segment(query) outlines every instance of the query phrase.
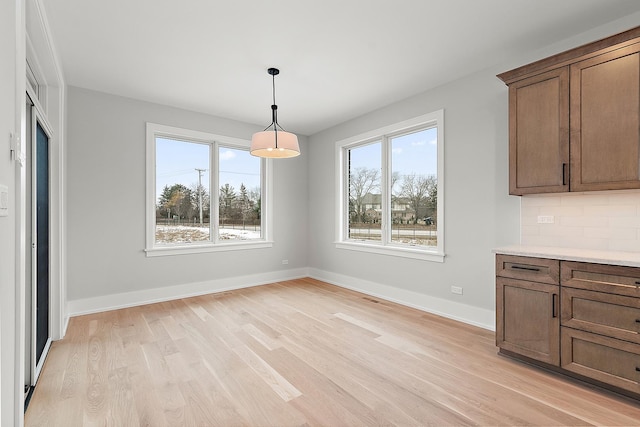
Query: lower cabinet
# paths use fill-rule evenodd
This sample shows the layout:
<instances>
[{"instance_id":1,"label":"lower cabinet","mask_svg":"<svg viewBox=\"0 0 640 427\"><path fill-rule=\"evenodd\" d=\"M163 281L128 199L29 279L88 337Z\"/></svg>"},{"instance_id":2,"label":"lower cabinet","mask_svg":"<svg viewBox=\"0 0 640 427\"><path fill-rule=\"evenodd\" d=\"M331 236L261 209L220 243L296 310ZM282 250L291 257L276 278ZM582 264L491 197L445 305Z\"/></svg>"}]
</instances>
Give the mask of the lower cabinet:
<instances>
[{"instance_id":1,"label":"lower cabinet","mask_svg":"<svg viewBox=\"0 0 640 427\"><path fill-rule=\"evenodd\" d=\"M497 313L499 320L497 324L497 344L500 348L517 353L530 358L558 366L560 362L560 343L559 338L560 328L559 317L557 313L557 300L559 292L559 286L504 278L498 277L496 294L501 308Z\"/></svg>"},{"instance_id":2,"label":"lower cabinet","mask_svg":"<svg viewBox=\"0 0 640 427\"><path fill-rule=\"evenodd\" d=\"M502 353L557 367L559 371L567 373L640 399L640 268L567 261L496 255L496 342ZM537 278L530 275L536 264L552 268ZM526 272L529 280L521 280L517 278L518 271ZM558 283L554 285L555 273L559 270ZM508 271L510 266L515 266L515 270Z\"/></svg>"},{"instance_id":3,"label":"lower cabinet","mask_svg":"<svg viewBox=\"0 0 640 427\"><path fill-rule=\"evenodd\" d=\"M506 255L496 255L496 344L502 349L536 360L557 366L560 364L560 326L558 306L559 292L559 261L548 259L522 257Z\"/></svg>"}]
</instances>

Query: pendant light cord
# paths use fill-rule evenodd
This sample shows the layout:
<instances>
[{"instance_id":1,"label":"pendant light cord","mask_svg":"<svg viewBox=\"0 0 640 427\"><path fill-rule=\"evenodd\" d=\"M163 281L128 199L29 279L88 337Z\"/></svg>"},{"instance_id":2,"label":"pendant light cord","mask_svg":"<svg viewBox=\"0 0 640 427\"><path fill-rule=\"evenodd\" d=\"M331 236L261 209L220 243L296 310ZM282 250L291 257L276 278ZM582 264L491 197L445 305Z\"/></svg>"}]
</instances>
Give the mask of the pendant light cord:
<instances>
[{"instance_id":1,"label":"pendant light cord","mask_svg":"<svg viewBox=\"0 0 640 427\"><path fill-rule=\"evenodd\" d=\"M273 103L271 107L272 109L272 117L274 132L274 141L275 149L278 149L278 134L277 111L277 107L275 95L275 74L276 76L275 72L272 76L273 101Z\"/></svg>"},{"instance_id":2,"label":"pendant light cord","mask_svg":"<svg viewBox=\"0 0 640 427\"><path fill-rule=\"evenodd\" d=\"M279 73L276 73L272 74L272 90L273 94L272 115L272 123L277 134L278 129L279 127L281 131L287 131L278 123L277 118L276 92L275 83L275 76Z\"/></svg>"},{"instance_id":3,"label":"pendant light cord","mask_svg":"<svg viewBox=\"0 0 640 427\"><path fill-rule=\"evenodd\" d=\"M277 143L277 127L279 126L277 122L277 108L275 92L275 77L276 73L272 74L272 85L273 103L271 107L272 109L272 122L274 129L276 133L276 145Z\"/></svg>"},{"instance_id":4,"label":"pendant light cord","mask_svg":"<svg viewBox=\"0 0 640 427\"><path fill-rule=\"evenodd\" d=\"M275 87L275 74L273 74L272 77L272 84L273 100L273 104L276 105Z\"/></svg>"},{"instance_id":5,"label":"pendant light cord","mask_svg":"<svg viewBox=\"0 0 640 427\"><path fill-rule=\"evenodd\" d=\"M271 105L272 113L272 120L271 124L264 129L265 131L272 127L275 133L276 141L277 145L277 136L278 128L283 131L287 132L277 121L277 110L276 99L275 76L279 74L279 70L275 69L269 69L269 74L272 75L272 86L273 104Z\"/></svg>"}]
</instances>

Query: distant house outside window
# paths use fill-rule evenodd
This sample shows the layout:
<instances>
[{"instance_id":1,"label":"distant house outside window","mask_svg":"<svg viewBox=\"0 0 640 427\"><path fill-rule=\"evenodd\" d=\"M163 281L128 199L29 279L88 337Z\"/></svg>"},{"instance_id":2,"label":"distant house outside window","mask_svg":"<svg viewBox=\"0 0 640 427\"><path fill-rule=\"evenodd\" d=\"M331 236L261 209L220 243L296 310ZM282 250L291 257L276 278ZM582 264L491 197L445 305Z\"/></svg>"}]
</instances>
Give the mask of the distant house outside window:
<instances>
[{"instance_id":1,"label":"distant house outside window","mask_svg":"<svg viewBox=\"0 0 640 427\"><path fill-rule=\"evenodd\" d=\"M337 187L338 209L337 248L359 250L442 262L444 255L443 157L444 135L444 114L441 110L423 116L340 141L336 144L338 179Z\"/></svg>"}]
</instances>

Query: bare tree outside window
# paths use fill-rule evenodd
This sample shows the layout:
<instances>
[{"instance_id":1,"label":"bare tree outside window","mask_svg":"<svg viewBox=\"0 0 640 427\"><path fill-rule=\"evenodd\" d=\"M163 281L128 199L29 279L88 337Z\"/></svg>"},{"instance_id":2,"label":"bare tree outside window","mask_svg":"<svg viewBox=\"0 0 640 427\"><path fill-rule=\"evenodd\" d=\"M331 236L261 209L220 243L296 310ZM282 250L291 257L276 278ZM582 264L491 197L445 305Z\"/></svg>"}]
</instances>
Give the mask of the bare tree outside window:
<instances>
[{"instance_id":1,"label":"bare tree outside window","mask_svg":"<svg viewBox=\"0 0 640 427\"><path fill-rule=\"evenodd\" d=\"M437 242L436 216L437 210L437 169L435 163L437 159L437 128L430 128L401 135L390 139L392 162L392 210L391 239L392 243L407 244L413 246L435 246Z\"/></svg>"},{"instance_id":2,"label":"bare tree outside window","mask_svg":"<svg viewBox=\"0 0 640 427\"><path fill-rule=\"evenodd\" d=\"M336 247L345 249L440 262L444 261L444 228L443 179L444 157L443 142L444 110L439 110L335 142L337 151L336 164L341 173L338 189L341 202L338 207L339 216Z\"/></svg>"},{"instance_id":3,"label":"bare tree outside window","mask_svg":"<svg viewBox=\"0 0 640 427\"><path fill-rule=\"evenodd\" d=\"M381 198L380 194L381 176L381 142L376 142L371 144L356 147L349 149L349 173L348 177L349 207L349 239L381 241Z\"/></svg>"}]
</instances>

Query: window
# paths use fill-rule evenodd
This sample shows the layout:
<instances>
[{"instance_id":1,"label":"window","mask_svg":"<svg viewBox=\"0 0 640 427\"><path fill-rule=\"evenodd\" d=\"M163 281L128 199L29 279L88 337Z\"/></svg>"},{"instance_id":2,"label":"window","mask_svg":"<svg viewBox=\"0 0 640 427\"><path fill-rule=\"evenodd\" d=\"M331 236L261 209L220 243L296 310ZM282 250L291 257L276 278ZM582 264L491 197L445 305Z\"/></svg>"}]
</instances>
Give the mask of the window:
<instances>
[{"instance_id":1,"label":"window","mask_svg":"<svg viewBox=\"0 0 640 427\"><path fill-rule=\"evenodd\" d=\"M439 111L338 142L336 146L338 177L338 214L337 247L442 262L444 257L443 172L443 146L444 112Z\"/></svg>"},{"instance_id":2,"label":"window","mask_svg":"<svg viewBox=\"0 0 640 427\"><path fill-rule=\"evenodd\" d=\"M147 122L147 256L166 255L263 247L269 247L268 206L269 181L267 173L268 161L249 155L249 141L155 124Z\"/></svg>"}]
</instances>

